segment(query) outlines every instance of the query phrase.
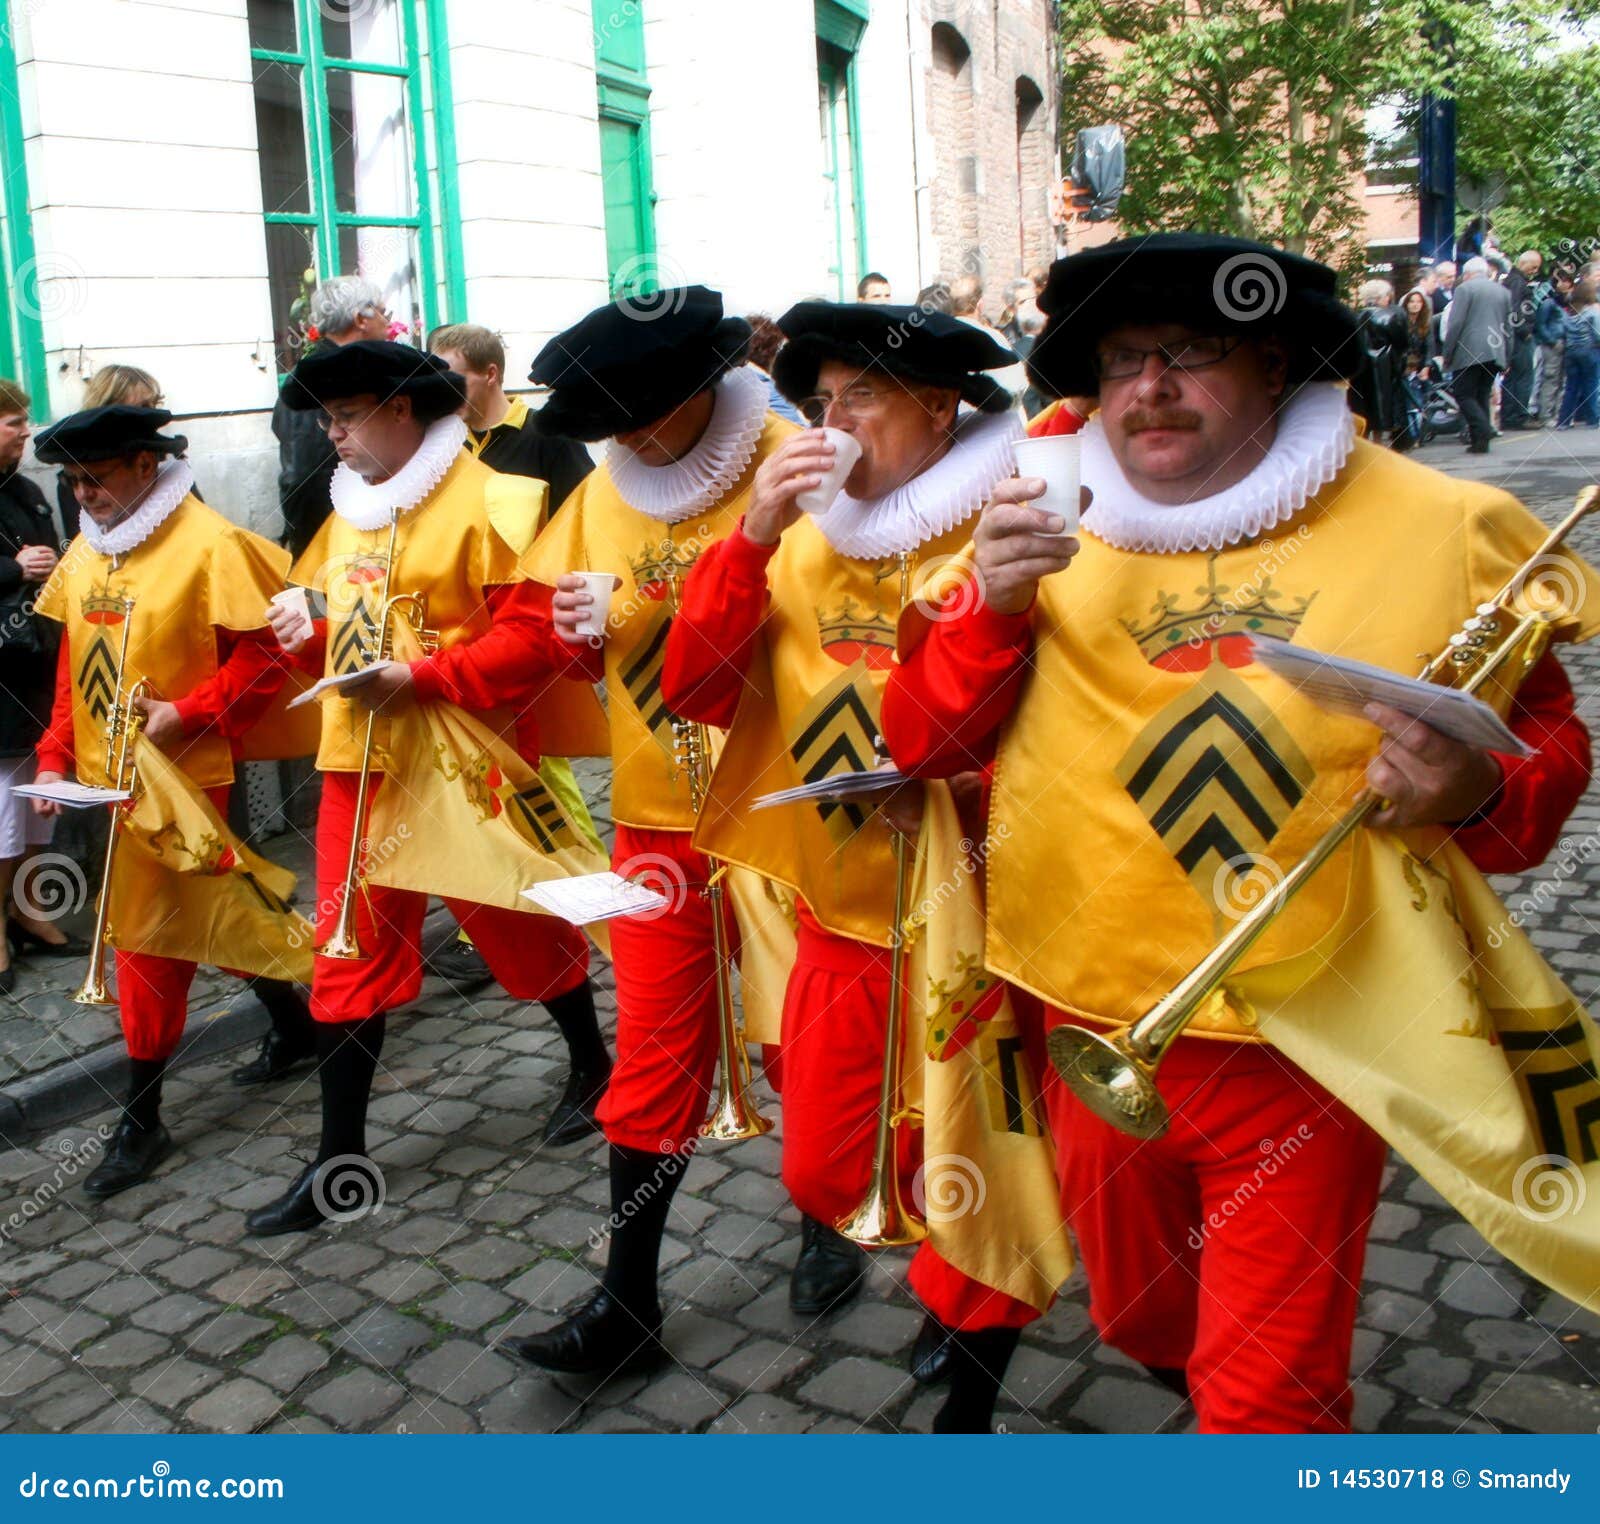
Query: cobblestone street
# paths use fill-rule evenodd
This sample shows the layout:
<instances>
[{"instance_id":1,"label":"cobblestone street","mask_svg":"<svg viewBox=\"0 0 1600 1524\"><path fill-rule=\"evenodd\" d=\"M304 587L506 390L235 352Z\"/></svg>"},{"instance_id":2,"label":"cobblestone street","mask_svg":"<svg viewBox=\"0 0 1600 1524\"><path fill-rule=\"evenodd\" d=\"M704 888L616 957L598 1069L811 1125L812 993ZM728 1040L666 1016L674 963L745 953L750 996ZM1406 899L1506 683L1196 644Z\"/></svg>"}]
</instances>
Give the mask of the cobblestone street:
<instances>
[{"instance_id":1,"label":"cobblestone street","mask_svg":"<svg viewBox=\"0 0 1600 1524\"><path fill-rule=\"evenodd\" d=\"M339 1227L260 1242L243 1238L244 1212L274 1198L315 1150L319 1107L312 1077L242 1093L225 1079L244 1051L210 1052L168 1080L165 1111L179 1149L153 1180L98 1207L84 1198L80 1182L116 1115L108 1106L22 1139L0 1158L0 1426L13 1432L926 1431L940 1399L912 1383L904 1359L921 1318L903 1284L904 1253L879 1255L860 1301L813 1323L790 1314L786 1293L799 1222L777 1178L781 1135L703 1150L675 1202L664 1255L668 1367L601 1387L529 1372L495 1350L498 1339L541 1326L592 1286L602 1253L589 1243L609 1202L601 1143L547 1151L536 1141L565 1071L561 1041L545 1017L486 990L466 1000L437 979L391 1026L371 1113L371 1138L387 1187L381 1210ZM1506 1266L1407 1166L1393 1161L1372 1235L1354 1357L1357 1430L1593 1432L1600 1428L1600 1322ZM1193 1416L1172 1394L1092 1336L1081 1277L1026 1337L1009 1373L998 1420L1010 1432L1185 1430ZM79 1012L66 998L80 968L31 964L0 1021L0 1088L91 1059L115 1038L113 1013ZM1581 431L1498 441L1488 468L1553 523L1600 468L1600 436ZM1600 984L1600 854L1585 854L1573 876L1545 886L1534 938L1586 1002ZM1600 650L1565 657L1591 728L1600 716ZM1600 787L1592 787L1566 833L1572 840L1600 831ZM229 995L225 980L197 984L194 1025ZM1455 444L1434 445L1421 458L1462 474L1469 460ZM609 966L596 959L604 1024L614 1017ZM1575 546L1600 561L1600 529L1585 526ZM585 775L598 821L605 810L604 778ZM121 1082L118 1068L96 1068L108 1097ZM1497 881L1512 899L1542 878ZM304 849L266 849L303 867Z\"/></svg>"}]
</instances>

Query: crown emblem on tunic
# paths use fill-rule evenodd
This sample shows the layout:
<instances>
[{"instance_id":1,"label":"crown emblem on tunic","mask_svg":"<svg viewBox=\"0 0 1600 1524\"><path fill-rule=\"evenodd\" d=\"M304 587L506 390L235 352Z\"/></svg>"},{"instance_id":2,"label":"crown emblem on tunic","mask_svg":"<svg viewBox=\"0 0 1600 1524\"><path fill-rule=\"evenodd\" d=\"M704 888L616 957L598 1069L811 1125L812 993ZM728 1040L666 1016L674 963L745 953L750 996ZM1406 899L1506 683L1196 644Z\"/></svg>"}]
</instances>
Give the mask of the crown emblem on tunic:
<instances>
[{"instance_id":1,"label":"crown emblem on tunic","mask_svg":"<svg viewBox=\"0 0 1600 1524\"><path fill-rule=\"evenodd\" d=\"M1287 640L1293 637L1317 594L1298 596L1279 594L1268 571L1232 585L1218 581L1215 552L1207 558L1207 584L1193 590L1198 601L1187 605L1180 594L1160 591L1150 610L1152 617L1148 623L1121 620L1147 660L1153 662L1181 646L1199 646L1231 636L1268 636Z\"/></svg>"},{"instance_id":2,"label":"crown emblem on tunic","mask_svg":"<svg viewBox=\"0 0 1600 1524\"><path fill-rule=\"evenodd\" d=\"M629 557L629 565L637 586L642 590L664 590L675 577L681 594L682 584L697 559L699 546L694 543L680 545L668 538L658 542L647 545L638 557Z\"/></svg>"},{"instance_id":3,"label":"crown emblem on tunic","mask_svg":"<svg viewBox=\"0 0 1600 1524\"><path fill-rule=\"evenodd\" d=\"M95 624L121 624L127 613L127 601L124 596L106 591L90 593L81 600L81 614L87 622Z\"/></svg>"},{"instance_id":4,"label":"crown emblem on tunic","mask_svg":"<svg viewBox=\"0 0 1600 1524\"><path fill-rule=\"evenodd\" d=\"M896 625L884 611L847 597L831 609L818 608L818 629L823 648L846 643L865 645L894 647L896 640Z\"/></svg>"}]
</instances>

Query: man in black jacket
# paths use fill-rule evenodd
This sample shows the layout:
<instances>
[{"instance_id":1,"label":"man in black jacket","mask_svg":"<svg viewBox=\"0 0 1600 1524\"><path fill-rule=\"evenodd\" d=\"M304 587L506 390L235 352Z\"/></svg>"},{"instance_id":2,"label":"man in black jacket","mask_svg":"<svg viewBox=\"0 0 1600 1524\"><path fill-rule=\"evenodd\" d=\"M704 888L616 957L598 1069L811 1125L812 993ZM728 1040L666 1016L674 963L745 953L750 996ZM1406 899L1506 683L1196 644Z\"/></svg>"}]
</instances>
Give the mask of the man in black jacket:
<instances>
[{"instance_id":1,"label":"man in black jacket","mask_svg":"<svg viewBox=\"0 0 1600 1524\"><path fill-rule=\"evenodd\" d=\"M296 558L305 550L332 509L328 489L339 459L313 414L289 410L280 398L273 411L272 429L280 444L279 494L284 521L283 542ZM308 308L308 354L321 345L341 346L359 340L383 340L389 337L390 318L381 292L375 284L358 276L338 276L321 283L311 295Z\"/></svg>"},{"instance_id":2,"label":"man in black jacket","mask_svg":"<svg viewBox=\"0 0 1600 1524\"><path fill-rule=\"evenodd\" d=\"M1544 262L1540 253L1530 250L1520 256L1515 267L1505 278L1504 287L1511 300L1510 321L1511 346L1508 370L1502 387L1501 426L1505 429L1536 429L1542 426L1534 415L1534 373L1538 344L1536 333L1537 303L1534 289Z\"/></svg>"}]
</instances>

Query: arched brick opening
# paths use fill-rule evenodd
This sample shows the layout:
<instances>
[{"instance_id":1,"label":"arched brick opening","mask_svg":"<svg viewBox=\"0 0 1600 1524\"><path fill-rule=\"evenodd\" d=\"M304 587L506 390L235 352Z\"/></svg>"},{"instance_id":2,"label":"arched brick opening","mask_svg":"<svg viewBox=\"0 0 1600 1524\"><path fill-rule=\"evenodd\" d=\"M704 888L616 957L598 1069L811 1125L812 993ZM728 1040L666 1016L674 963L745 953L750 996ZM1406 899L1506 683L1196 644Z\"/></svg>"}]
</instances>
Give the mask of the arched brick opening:
<instances>
[{"instance_id":1,"label":"arched brick opening","mask_svg":"<svg viewBox=\"0 0 1600 1524\"><path fill-rule=\"evenodd\" d=\"M929 84L929 110L937 171L934 177L932 203L934 229L940 252L941 274L949 278L968 273L984 275L979 215L980 167L971 48L959 30L942 21L931 28L931 66Z\"/></svg>"}]
</instances>

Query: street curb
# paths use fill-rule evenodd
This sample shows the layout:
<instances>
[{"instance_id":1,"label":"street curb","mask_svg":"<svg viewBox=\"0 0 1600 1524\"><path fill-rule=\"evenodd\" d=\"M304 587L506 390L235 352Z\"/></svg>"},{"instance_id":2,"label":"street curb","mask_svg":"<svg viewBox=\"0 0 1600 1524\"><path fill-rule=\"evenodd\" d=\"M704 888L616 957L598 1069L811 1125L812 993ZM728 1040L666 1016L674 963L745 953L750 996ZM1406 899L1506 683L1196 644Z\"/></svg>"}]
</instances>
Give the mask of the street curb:
<instances>
[{"instance_id":1,"label":"street curb","mask_svg":"<svg viewBox=\"0 0 1600 1524\"><path fill-rule=\"evenodd\" d=\"M88 1054L65 1061L40 1074L26 1077L0 1092L0 1148L22 1145L27 1136L72 1120L94 1110L114 1104L124 1088L127 1062L126 1051L121 1041L113 1041ZM169 1062L169 1070L180 1069L260 1038L270 1023L264 1007L251 995L190 1016L181 1045Z\"/></svg>"}]
</instances>

